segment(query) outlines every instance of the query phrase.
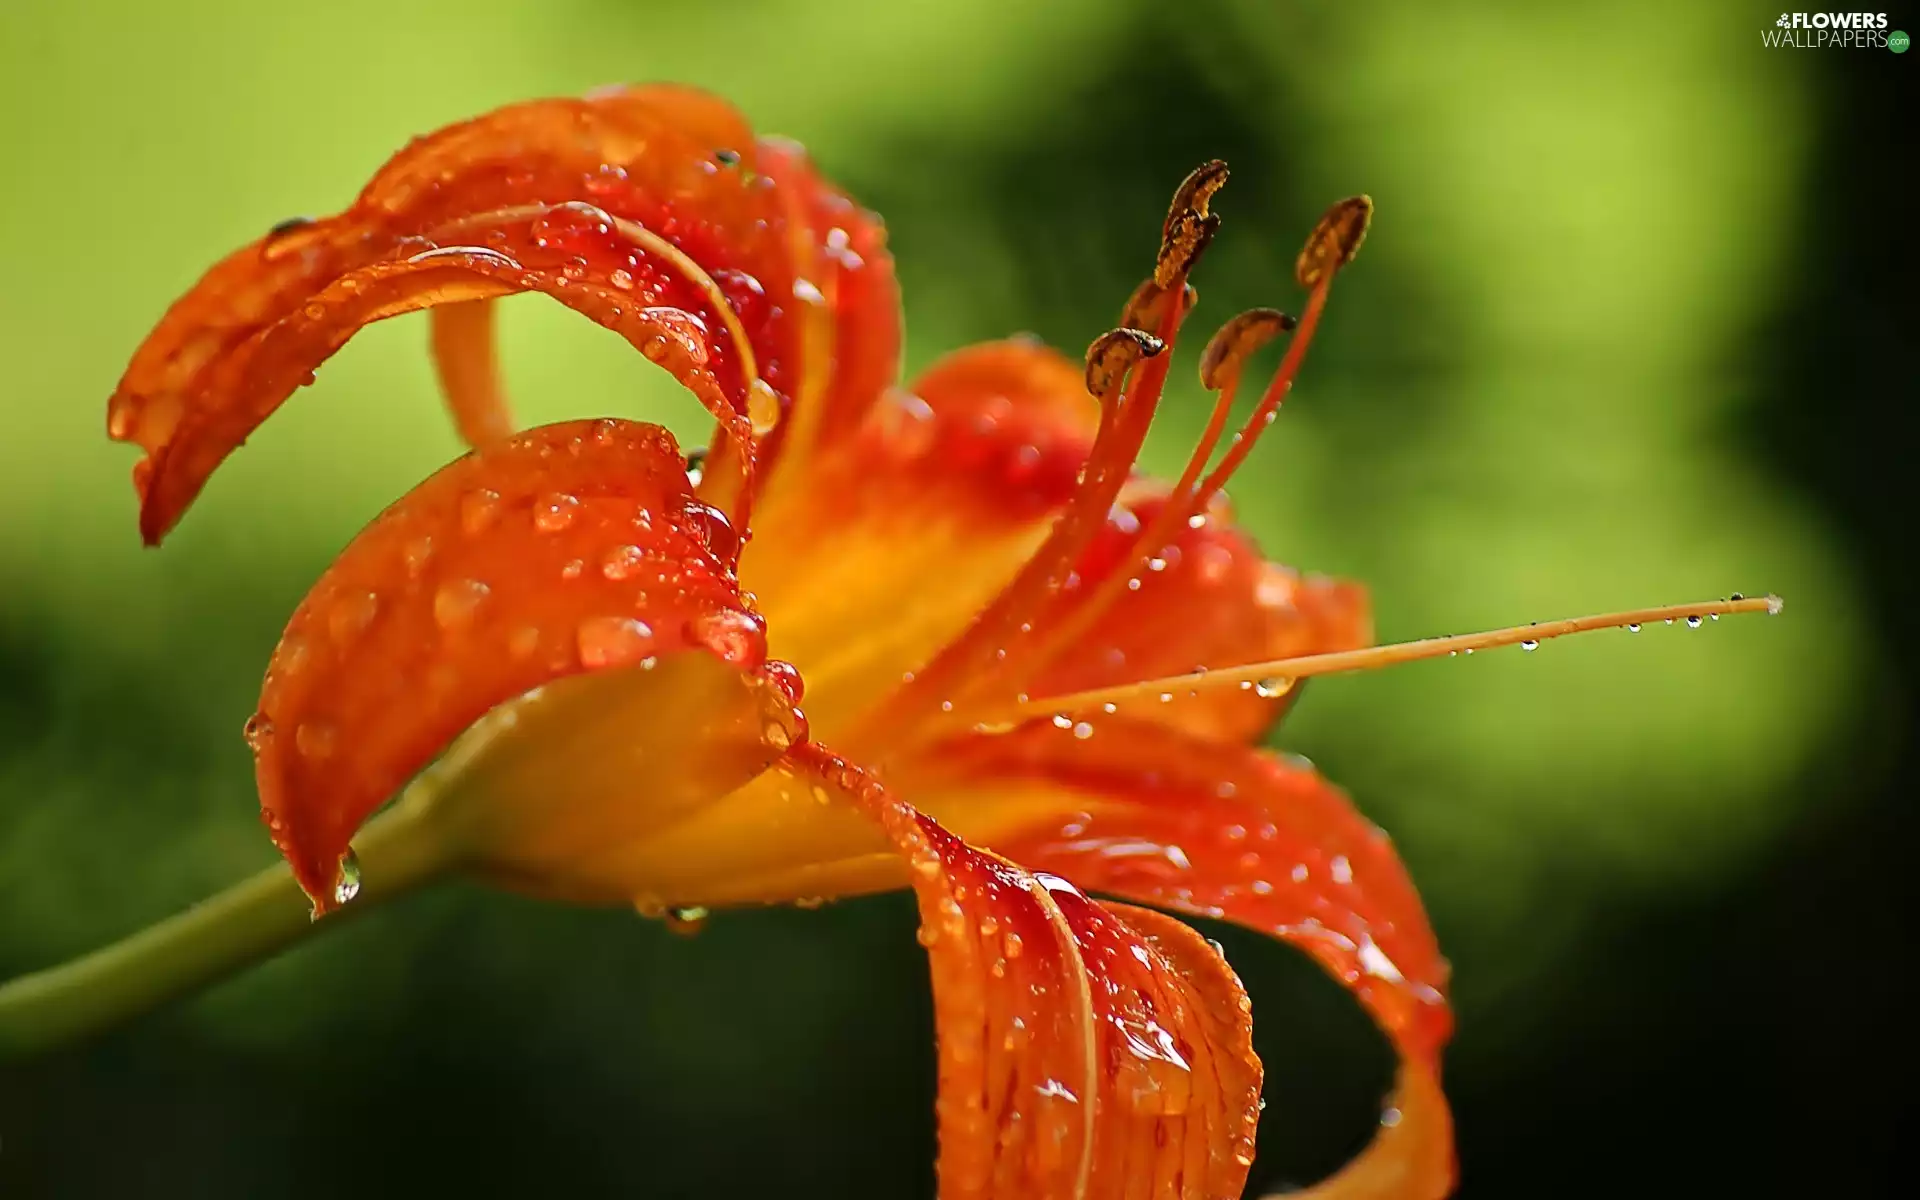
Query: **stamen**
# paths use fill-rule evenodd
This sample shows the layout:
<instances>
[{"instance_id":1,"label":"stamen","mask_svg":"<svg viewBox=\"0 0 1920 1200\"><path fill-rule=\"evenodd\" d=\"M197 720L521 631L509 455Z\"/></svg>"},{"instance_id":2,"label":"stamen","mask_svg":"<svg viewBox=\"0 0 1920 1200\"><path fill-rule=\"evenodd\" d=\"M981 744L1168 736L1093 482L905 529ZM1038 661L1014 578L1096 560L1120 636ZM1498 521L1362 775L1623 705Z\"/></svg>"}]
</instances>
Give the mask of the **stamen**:
<instances>
[{"instance_id":1,"label":"stamen","mask_svg":"<svg viewBox=\"0 0 1920 1200\"><path fill-rule=\"evenodd\" d=\"M1226 184L1229 174L1226 162L1215 159L1203 164L1188 175L1177 188L1163 226L1162 242L1157 258L1152 281L1163 290L1171 288L1192 270L1219 227L1220 218L1209 211L1210 199Z\"/></svg>"},{"instance_id":2,"label":"stamen","mask_svg":"<svg viewBox=\"0 0 1920 1200\"><path fill-rule=\"evenodd\" d=\"M1088 349L1086 387L1101 403L1102 415L1080 484L1041 547L960 638L914 675L856 738L856 744L894 747L915 721L958 707L964 698L989 690L1001 690L1008 673L1020 669L1027 656L1013 653L1012 642L1058 597L1070 572L1104 524L1136 462L1165 383L1172 346L1194 298L1185 276L1198 262L1220 221L1207 207L1228 176L1225 164L1215 159L1192 172L1177 189L1165 221L1152 278L1135 293L1124 316L1152 322L1147 328L1125 325L1100 336Z\"/></svg>"},{"instance_id":3,"label":"stamen","mask_svg":"<svg viewBox=\"0 0 1920 1200\"><path fill-rule=\"evenodd\" d=\"M1055 696L1019 699L966 714L976 727L1003 728L1041 713L1068 713L1133 701L1159 701L1176 694L1255 686L1277 695L1307 677L1375 669L1412 661L1517 644L1531 648L1544 641L1583 632L1681 619L1696 627L1702 619L1737 613L1779 613L1784 606L1781 598L1772 595L1663 606L1536 623L1469 634L1438 637L1360 649L1245 664Z\"/></svg>"},{"instance_id":4,"label":"stamen","mask_svg":"<svg viewBox=\"0 0 1920 1200\"><path fill-rule=\"evenodd\" d=\"M1277 310L1261 308L1240 314L1215 333L1203 352L1200 371L1203 385L1219 393L1208 423L1174 488L1146 528L1135 538L1119 563L1137 565L1167 543L1200 507L1192 503L1192 489L1211 458L1233 407L1246 359L1269 340L1294 327L1294 319ZM1091 628L1126 591L1133 576L1132 568L1117 569L1103 579L1087 599L1045 629L1043 639L1012 676L1014 686L1034 679ZM1149 281L1141 290L1155 286Z\"/></svg>"}]
</instances>

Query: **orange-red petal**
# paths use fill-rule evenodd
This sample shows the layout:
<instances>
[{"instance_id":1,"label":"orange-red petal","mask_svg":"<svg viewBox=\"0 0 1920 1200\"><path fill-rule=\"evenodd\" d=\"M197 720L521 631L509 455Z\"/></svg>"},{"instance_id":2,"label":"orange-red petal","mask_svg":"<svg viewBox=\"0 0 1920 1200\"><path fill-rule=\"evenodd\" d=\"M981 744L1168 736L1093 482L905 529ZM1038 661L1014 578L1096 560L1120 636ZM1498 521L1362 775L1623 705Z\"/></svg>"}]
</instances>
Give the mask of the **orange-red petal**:
<instances>
[{"instance_id":1,"label":"orange-red petal","mask_svg":"<svg viewBox=\"0 0 1920 1200\"><path fill-rule=\"evenodd\" d=\"M1155 482L1133 486L1079 562L1073 580L1038 630L1043 640L1067 639L1022 689L1042 697L1288 656L1357 648L1371 642L1371 620L1365 591L1360 585L1303 574L1267 559L1219 506L1196 524L1182 523L1168 543L1132 553L1141 530L1151 528L1167 501L1166 489ZM1155 693L1130 712L1226 741L1243 741L1262 732L1290 698L1250 687L1240 690L1222 690L1163 704Z\"/></svg>"},{"instance_id":2,"label":"orange-red petal","mask_svg":"<svg viewBox=\"0 0 1920 1200\"><path fill-rule=\"evenodd\" d=\"M907 391L891 393L855 430L821 446L796 475L787 473L788 460L755 513L755 536L743 559L742 580L767 616L775 655L796 662L809 681L809 716L828 741L851 719L869 710L967 625L1046 536L1049 523L1073 491L1098 419L1097 405L1085 392L1081 368L1055 352L1022 340L972 346L939 361Z\"/></svg>"},{"instance_id":3,"label":"orange-red petal","mask_svg":"<svg viewBox=\"0 0 1920 1200\"><path fill-rule=\"evenodd\" d=\"M1376 1144L1339 1177L1350 1190L1362 1180L1396 1180L1391 1190L1337 1192L1341 1195L1440 1196L1452 1179L1450 1117L1438 1087L1439 1055L1452 1027L1444 993L1448 971L1414 887L1385 834L1354 810L1347 798L1302 761L1194 737L1162 724L1111 717L1085 731L1042 724L949 745L902 783L943 821L1033 868L1057 873L1086 888L1195 915L1225 919L1274 935L1305 951L1354 993L1391 1039L1402 1059L1400 1086Z\"/></svg>"},{"instance_id":4,"label":"orange-red petal","mask_svg":"<svg viewBox=\"0 0 1920 1200\"><path fill-rule=\"evenodd\" d=\"M692 496L677 445L659 427L605 420L542 427L450 464L397 502L356 537L298 606L270 662L258 712L249 724L264 817L303 886L323 909L331 902L339 860L359 823L456 736L494 706L561 677L604 669L642 670L691 647L709 650L737 673L758 668L765 658L764 625L740 601L733 573L739 540L722 516Z\"/></svg>"},{"instance_id":5,"label":"orange-red petal","mask_svg":"<svg viewBox=\"0 0 1920 1200\"><path fill-rule=\"evenodd\" d=\"M796 253L819 243L845 296L827 327L858 326L862 345L898 340L890 270L876 229L853 209L841 214L813 175L795 172L790 186L760 173L753 135L725 103L689 89L654 86L512 106L420 139L389 161L346 213L281 227L222 261L172 307L131 361L109 406L109 432L147 450L135 473L145 537L156 541L180 516L217 464L362 325L419 308L466 301L479 306L510 292L541 290L619 332L681 379L722 421L723 433L747 445L751 413L787 405L804 369L838 380L836 366L805 363L800 314L814 307L818 287L799 273ZM485 430L504 410L481 399L491 349L469 329L442 358L465 431ZM884 352L875 349L846 391L860 390ZM743 449L730 462L741 482L751 474ZM793 156L777 146L768 153L784 169ZM834 336L812 347L831 357ZM857 266L844 245L862 247ZM659 242L635 241L635 227Z\"/></svg>"},{"instance_id":6,"label":"orange-red petal","mask_svg":"<svg viewBox=\"0 0 1920 1200\"><path fill-rule=\"evenodd\" d=\"M962 841L826 752L809 745L797 755L806 767L877 820L909 864L932 968L939 1050L940 1189L943 1200L1075 1200L1112 1197L1222 1199L1239 1196L1251 1161L1260 1082L1245 994L1225 962L1199 935L1160 915L1097 905L1059 877L1036 875Z\"/></svg>"}]
</instances>

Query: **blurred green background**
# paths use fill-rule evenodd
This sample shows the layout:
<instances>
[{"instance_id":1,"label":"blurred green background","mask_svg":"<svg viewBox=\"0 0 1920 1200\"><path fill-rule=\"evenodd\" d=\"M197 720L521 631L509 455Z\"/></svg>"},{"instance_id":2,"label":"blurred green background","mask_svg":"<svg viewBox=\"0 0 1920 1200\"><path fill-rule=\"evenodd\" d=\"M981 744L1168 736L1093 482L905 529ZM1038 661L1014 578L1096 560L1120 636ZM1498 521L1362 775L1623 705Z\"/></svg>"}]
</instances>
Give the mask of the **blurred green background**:
<instances>
[{"instance_id":1,"label":"blurred green background","mask_svg":"<svg viewBox=\"0 0 1920 1200\"><path fill-rule=\"evenodd\" d=\"M1170 187L1206 156L1234 164L1196 328L1256 303L1296 304L1290 257L1325 202L1367 190L1379 217L1282 420L1234 489L1245 520L1277 558L1368 581L1389 639L1740 591L1787 596L1785 617L1613 634L1315 684L1277 741L1312 757L1398 838L1455 964L1460 1033L1448 1059L1468 1195L1873 1192L1885 1177L1898 1117L1874 1082L1902 1077L1892 961L1903 954L1915 757L1912 533L1894 487L1912 501L1912 191L1903 179L1918 59L1877 52L1762 49L1774 12L1749 3L1291 5L1270 0L833 0L64 3L6 0L0 28L0 977L56 962L144 925L269 862L239 731L284 616L359 524L458 450L433 391L417 317L368 329L228 465L162 553L139 548L126 449L103 438L104 398L150 323L217 256L290 214L333 211L407 137L514 99L652 77L701 83L810 147L829 174L887 217L907 301L910 368L961 342L1027 328L1077 353L1145 271ZM899 896L802 911L722 915L690 940L629 914L573 911L455 886L412 898L91 1046L0 1071L0 1196L929 1195L932 1153L930 1007L911 905ZM1262 939L1214 931L1252 988L1270 1084L1255 1191L1324 1175L1367 1137L1388 1065L1377 1037L1334 987ZM697 432L698 409L612 337L540 299L507 310L505 367L526 418L643 413ZM1183 383L1153 438L1149 466L1175 471L1203 415L1198 385Z\"/></svg>"}]
</instances>

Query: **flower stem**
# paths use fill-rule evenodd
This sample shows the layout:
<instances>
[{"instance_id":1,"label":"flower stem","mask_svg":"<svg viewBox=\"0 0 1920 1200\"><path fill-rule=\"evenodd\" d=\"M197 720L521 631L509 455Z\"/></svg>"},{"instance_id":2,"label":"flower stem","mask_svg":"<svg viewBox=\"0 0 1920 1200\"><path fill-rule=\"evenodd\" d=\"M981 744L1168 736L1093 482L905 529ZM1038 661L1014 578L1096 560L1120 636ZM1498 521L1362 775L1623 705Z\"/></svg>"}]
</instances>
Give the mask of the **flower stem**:
<instances>
[{"instance_id":1,"label":"flower stem","mask_svg":"<svg viewBox=\"0 0 1920 1200\"><path fill-rule=\"evenodd\" d=\"M456 845L432 826L431 807L408 796L368 824L353 844L366 882L353 903L320 921L311 920L309 903L285 863L277 864L176 915L82 957L0 984L0 1061L47 1052L91 1036L265 960L315 932L403 892L445 871L454 862Z\"/></svg>"}]
</instances>

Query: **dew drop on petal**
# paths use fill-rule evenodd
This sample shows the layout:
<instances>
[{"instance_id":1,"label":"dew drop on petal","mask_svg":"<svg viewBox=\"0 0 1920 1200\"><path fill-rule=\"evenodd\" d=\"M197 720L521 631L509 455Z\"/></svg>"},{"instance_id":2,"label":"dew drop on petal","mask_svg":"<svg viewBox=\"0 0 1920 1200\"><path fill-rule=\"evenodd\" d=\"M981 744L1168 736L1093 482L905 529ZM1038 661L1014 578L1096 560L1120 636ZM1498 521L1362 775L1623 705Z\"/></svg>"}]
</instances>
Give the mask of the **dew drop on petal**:
<instances>
[{"instance_id":1,"label":"dew drop on petal","mask_svg":"<svg viewBox=\"0 0 1920 1200\"><path fill-rule=\"evenodd\" d=\"M466 494L460 502L460 519L463 532L470 536L475 536L484 532L492 525L499 513L501 498L498 492L488 488L480 488Z\"/></svg>"},{"instance_id":2,"label":"dew drop on petal","mask_svg":"<svg viewBox=\"0 0 1920 1200\"><path fill-rule=\"evenodd\" d=\"M533 511L533 522L536 529L543 533L558 533L571 526L580 507L580 501L569 493L553 492L541 497L535 504Z\"/></svg>"},{"instance_id":3,"label":"dew drop on petal","mask_svg":"<svg viewBox=\"0 0 1920 1200\"><path fill-rule=\"evenodd\" d=\"M765 436L778 426L781 417L779 396L764 380L756 379L748 389L746 411L754 433L759 436Z\"/></svg>"},{"instance_id":4,"label":"dew drop on petal","mask_svg":"<svg viewBox=\"0 0 1920 1200\"><path fill-rule=\"evenodd\" d=\"M332 726L324 722L302 722L295 730L296 748L302 757L316 761L328 759L334 752L337 742L337 733Z\"/></svg>"},{"instance_id":5,"label":"dew drop on petal","mask_svg":"<svg viewBox=\"0 0 1920 1200\"><path fill-rule=\"evenodd\" d=\"M631 665L649 656L656 645L654 630L645 622L634 617L604 616L582 620L576 631L576 643L582 665L590 670Z\"/></svg>"},{"instance_id":6,"label":"dew drop on petal","mask_svg":"<svg viewBox=\"0 0 1920 1200\"><path fill-rule=\"evenodd\" d=\"M1093 736L1094 728L1091 723L1083 721L1073 724L1072 733L1075 738L1081 740L1087 740Z\"/></svg>"},{"instance_id":7,"label":"dew drop on petal","mask_svg":"<svg viewBox=\"0 0 1920 1200\"><path fill-rule=\"evenodd\" d=\"M442 630L452 632L466 627L471 623L479 607L491 592L487 584L469 577L444 582L435 592L433 606L435 620Z\"/></svg>"}]
</instances>

